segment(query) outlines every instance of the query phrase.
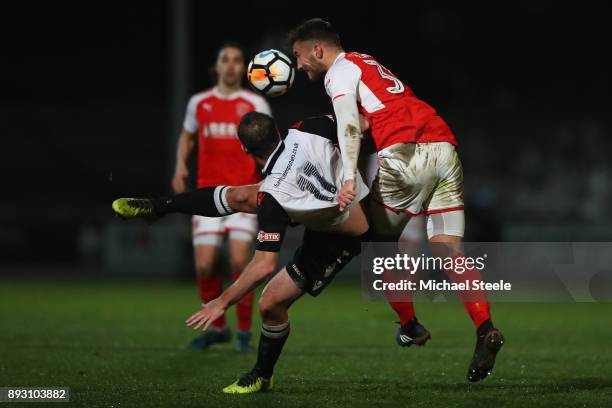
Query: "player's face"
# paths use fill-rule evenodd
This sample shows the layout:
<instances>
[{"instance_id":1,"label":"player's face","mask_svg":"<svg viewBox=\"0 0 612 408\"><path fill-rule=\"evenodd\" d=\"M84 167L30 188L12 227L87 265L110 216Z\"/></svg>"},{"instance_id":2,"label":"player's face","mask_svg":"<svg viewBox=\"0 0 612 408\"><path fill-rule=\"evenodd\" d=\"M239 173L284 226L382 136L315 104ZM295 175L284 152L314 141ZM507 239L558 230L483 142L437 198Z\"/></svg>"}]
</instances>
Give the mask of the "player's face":
<instances>
[{"instance_id":1,"label":"player's face","mask_svg":"<svg viewBox=\"0 0 612 408\"><path fill-rule=\"evenodd\" d=\"M234 86L239 84L245 74L245 66L244 57L240 49L228 47L220 51L216 65L216 72L220 81L229 86Z\"/></svg>"},{"instance_id":2,"label":"player's face","mask_svg":"<svg viewBox=\"0 0 612 408\"><path fill-rule=\"evenodd\" d=\"M310 41L296 41L293 45L293 53L297 60L297 66L298 70L305 72L311 81L319 80L323 78L326 72L325 66L322 62L323 54L322 48L317 44Z\"/></svg>"}]
</instances>

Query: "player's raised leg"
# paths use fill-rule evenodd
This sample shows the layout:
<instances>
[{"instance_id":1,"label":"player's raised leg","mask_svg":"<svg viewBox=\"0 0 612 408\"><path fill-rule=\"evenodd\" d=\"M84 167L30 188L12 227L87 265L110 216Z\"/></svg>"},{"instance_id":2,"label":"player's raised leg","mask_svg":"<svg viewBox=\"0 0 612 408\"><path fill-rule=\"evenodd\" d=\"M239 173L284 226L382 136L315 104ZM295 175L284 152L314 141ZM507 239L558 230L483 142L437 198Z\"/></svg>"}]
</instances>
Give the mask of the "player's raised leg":
<instances>
[{"instance_id":1,"label":"player's raised leg","mask_svg":"<svg viewBox=\"0 0 612 408\"><path fill-rule=\"evenodd\" d=\"M246 394L269 390L273 385L273 375L274 367L281 353L290 332L288 309L304 292L299 288L284 267L266 286L259 300L259 304L262 323L260 340L259 342L257 360L253 368L233 383L223 389L223 393L234 394Z\"/></svg>"},{"instance_id":2,"label":"player's raised leg","mask_svg":"<svg viewBox=\"0 0 612 408\"><path fill-rule=\"evenodd\" d=\"M119 198L113 201L112 208L115 214L123 219L128 220L140 218L149 221L153 221L170 214L200 215L206 217L219 217L238 212L255 214L257 205L257 193L259 189L258 183L241 186L232 187L226 186L219 186L205 187L167 197L143 198Z\"/></svg>"}]
</instances>

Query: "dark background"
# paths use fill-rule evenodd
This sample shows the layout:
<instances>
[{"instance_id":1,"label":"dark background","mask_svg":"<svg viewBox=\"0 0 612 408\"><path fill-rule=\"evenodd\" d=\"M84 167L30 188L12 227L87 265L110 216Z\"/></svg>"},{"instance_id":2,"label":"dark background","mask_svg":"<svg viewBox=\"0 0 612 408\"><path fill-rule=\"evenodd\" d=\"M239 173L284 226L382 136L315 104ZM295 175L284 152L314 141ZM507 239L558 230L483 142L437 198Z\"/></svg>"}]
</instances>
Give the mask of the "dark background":
<instances>
[{"instance_id":1,"label":"dark background","mask_svg":"<svg viewBox=\"0 0 612 408\"><path fill-rule=\"evenodd\" d=\"M209 70L221 42L234 39L244 44L251 55L267 47L287 50L286 31L303 20L318 16L329 19L340 32L345 49L373 54L445 118L458 137L466 177L467 241L612 240L611 194L610 85L609 17L605 11L583 2L562 3L540 0L517 2L388 2L371 4L334 2L229 2L213 7L208 1L149 2L23 3L4 14L0 102L2 199L0 203L0 266L31 264L91 265L114 269L143 253L142 266L162 256L172 268L186 269L190 258L189 228L186 218L177 217L151 229L119 223L111 216L110 203L117 197L168 194L181 118L189 95L211 85ZM288 95L270 101L280 126L286 126L304 116L332 111L321 83L310 84L301 72Z\"/></svg>"}]
</instances>

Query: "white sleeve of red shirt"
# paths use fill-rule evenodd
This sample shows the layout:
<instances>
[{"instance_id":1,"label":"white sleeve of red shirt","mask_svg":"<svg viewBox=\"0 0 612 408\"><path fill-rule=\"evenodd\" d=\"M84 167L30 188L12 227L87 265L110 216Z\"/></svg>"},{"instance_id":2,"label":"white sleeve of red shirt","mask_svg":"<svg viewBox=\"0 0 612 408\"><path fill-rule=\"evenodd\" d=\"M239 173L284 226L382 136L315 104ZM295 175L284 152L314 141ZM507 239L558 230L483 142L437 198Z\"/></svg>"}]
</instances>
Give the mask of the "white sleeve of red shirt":
<instances>
[{"instance_id":1,"label":"white sleeve of red shirt","mask_svg":"<svg viewBox=\"0 0 612 408\"><path fill-rule=\"evenodd\" d=\"M325 83L326 92L332 101L341 95L348 94L358 95L358 89L361 78L361 69L355 64L345 59L342 59L338 61L331 67L326 76Z\"/></svg>"},{"instance_id":2,"label":"white sleeve of red shirt","mask_svg":"<svg viewBox=\"0 0 612 408\"><path fill-rule=\"evenodd\" d=\"M198 129L198 124L196 116L196 109L199 99L196 94L190 98L187 107L185 117L183 123L183 127L187 132L192 133L196 133Z\"/></svg>"},{"instance_id":3,"label":"white sleeve of red shirt","mask_svg":"<svg viewBox=\"0 0 612 408\"><path fill-rule=\"evenodd\" d=\"M356 170L360 144L360 138L355 136L353 129L359 129L359 123L357 103L359 82L361 78L361 69L353 63L341 57L328 72L325 79L325 89L332 101L337 121L338 143L340 148L343 166L343 174L344 180L354 179Z\"/></svg>"}]
</instances>

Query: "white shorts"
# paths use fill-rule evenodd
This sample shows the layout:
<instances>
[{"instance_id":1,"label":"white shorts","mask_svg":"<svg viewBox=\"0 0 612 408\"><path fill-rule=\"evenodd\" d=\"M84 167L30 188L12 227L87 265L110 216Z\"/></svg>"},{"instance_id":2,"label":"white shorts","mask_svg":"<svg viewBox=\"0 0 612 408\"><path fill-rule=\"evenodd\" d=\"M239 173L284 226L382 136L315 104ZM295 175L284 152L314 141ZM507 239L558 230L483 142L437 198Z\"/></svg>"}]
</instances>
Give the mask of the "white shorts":
<instances>
[{"instance_id":1,"label":"white shorts","mask_svg":"<svg viewBox=\"0 0 612 408\"><path fill-rule=\"evenodd\" d=\"M256 214L237 213L222 217L205 217L196 215L192 217L193 246L204 245L221 246L224 236L227 235L229 240L235 240L252 241L257 231L257 218Z\"/></svg>"},{"instance_id":2,"label":"white shorts","mask_svg":"<svg viewBox=\"0 0 612 408\"><path fill-rule=\"evenodd\" d=\"M460 160L453 145L446 142L435 143L402 143L393 145L378 152L378 168L371 190L371 200L375 202L370 206L370 210L374 231L379 234L393 236L401 234L409 218L421 214L427 215L427 238L442 234L446 235L463 236L464 230L463 172ZM370 174L373 166L370 162Z\"/></svg>"},{"instance_id":3,"label":"white shorts","mask_svg":"<svg viewBox=\"0 0 612 408\"><path fill-rule=\"evenodd\" d=\"M373 183L371 191L373 199L392 211L404 212L411 215L436 213L463 209L464 205L463 196L463 173L461 163L453 145L447 142L437 142L433 143L397 143L378 152L378 160L379 168Z\"/></svg>"}]
</instances>

